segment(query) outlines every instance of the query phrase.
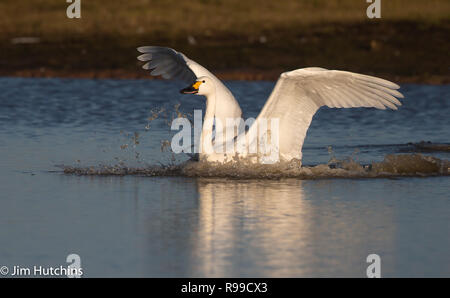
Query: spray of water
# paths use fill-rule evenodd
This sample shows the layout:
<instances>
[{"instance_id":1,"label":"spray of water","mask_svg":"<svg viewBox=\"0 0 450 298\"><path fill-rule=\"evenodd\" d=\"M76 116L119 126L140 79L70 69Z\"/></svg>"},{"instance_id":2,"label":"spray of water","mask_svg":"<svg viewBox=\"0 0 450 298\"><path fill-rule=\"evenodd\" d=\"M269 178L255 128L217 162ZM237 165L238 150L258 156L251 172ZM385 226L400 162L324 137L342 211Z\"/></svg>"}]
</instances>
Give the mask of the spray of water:
<instances>
[{"instance_id":1,"label":"spray of water","mask_svg":"<svg viewBox=\"0 0 450 298\"><path fill-rule=\"evenodd\" d=\"M420 153L406 154L389 154L385 156L383 161L366 164L361 164L358 160L359 149L355 149L352 155L344 159L338 159L335 155L331 146L327 147L330 157L328 163L311 166L302 166L301 162L297 160L272 164L257 164L244 160L238 162L220 163L212 163L201 161L186 160L187 156L180 162L175 154L171 152L171 145L170 140L161 140L161 152L169 153L170 157L165 163L153 164L147 164L141 158L141 154L137 151L141 136L138 132L130 133L120 132L125 141L120 146L121 150L131 150L136 160L140 166L129 166L125 160L115 157L115 164L102 164L94 166L80 166L79 162L74 166L62 166L64 173L79 175L117 175L166 176L205 177L218 177L238 179L273 179L288 178L311 179L336 178L372 178L395 177L409 177L448 176L450 171L450 162L431 156L427 156ZM152 109L145 125L145 131L151 131L152 122L158 119L163 120L169 129L173 120L177 117L193 118L191 114L181 112L179 103L173 107L173 111L163 108ZM417 152L450 151L450 145L421 142L416 144L410 144L410 151Z\"/></svg>"}]
</instances>

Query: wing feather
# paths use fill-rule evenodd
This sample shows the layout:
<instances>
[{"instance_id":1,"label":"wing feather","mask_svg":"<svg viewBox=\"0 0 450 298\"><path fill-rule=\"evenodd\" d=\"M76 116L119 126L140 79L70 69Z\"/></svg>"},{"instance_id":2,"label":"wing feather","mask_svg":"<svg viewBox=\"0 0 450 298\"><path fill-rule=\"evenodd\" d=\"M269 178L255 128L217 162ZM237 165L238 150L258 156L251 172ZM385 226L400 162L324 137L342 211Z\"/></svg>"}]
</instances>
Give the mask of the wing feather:
<instances>
[{"instance_id":1,"label":"wing feather","mask_svg":"<svg viewBox=\"0 0 450 298\"><path fill-rule=\"evenodd\" d=\"M166 79L176 79L191 83L199 77L204 76L214 78L216 77L206 69L194 61L186 57L185 55L170 48L155 46L143 46L136 49L143 55L138 56L137 59L146 63L141 67L147 70L151 70L150 74L153 76L161 76Z\"/></svg>"},{"instance_id":2,"label":"wing feather","mask_svg":"<svg viewBox=\"0 0 450 298\"><path fill-rule=\"evenodd\" d=\"M389 108L395 110L402 104L398 99L404 96L398 91L400 87L396 84L380 78L345 71L329 70L318 68L306 68L282 73L275 87L257 119L256 123L260 123L262 119L279 118L279 151L281 159L290 160L294 158L301 159L301 151L306 134L312 119L317 110L322 106L327 106L333 108L372 107L379 109ZM255 124L251 129L257 129Z\"/></svg>"},{"instance_id":3,"label":"wing feather","mask_svg":"<svg viewBox=\"0 0 450 298\"><path fill-rule=\"evenodd\" d=\"M392 89L398 89L401 87L400 86L392 82L376 77L361 74L344 71L340 71L334 70L329 72L334 72L338 73L342 75L347 75L351 76L357 80L359 80L367 82L376 84L382 86Z\"/></svg>"}]
</instances>

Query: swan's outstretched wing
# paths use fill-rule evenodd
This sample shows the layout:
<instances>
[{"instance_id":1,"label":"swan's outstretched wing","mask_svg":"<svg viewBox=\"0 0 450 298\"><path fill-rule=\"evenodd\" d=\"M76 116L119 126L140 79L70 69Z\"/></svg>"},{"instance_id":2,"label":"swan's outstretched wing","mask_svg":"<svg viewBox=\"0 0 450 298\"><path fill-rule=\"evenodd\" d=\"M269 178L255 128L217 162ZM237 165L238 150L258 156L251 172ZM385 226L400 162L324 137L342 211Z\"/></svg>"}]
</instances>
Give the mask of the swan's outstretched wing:
<instances>
[{"instance_id":1,"label":"swan's outstretched wing","mask_svg":"<svg viewBox=\"0 0 450 298\"><path fill-rule=\"evenodd\" d=\"M258 124L264 119L279 118L279 147L280 159L289 160L293 158L302 159L301 150L305 137L313 116L321 106L327 106L333 108L372 107L380 109L397 109L401 104L396 97L403 98L402 94L396 90L399 86L391 82L375 77L342 71L330 70L319 68L304 68L281 74L280 78L257 119Z\"/></svg>"},{"instance_id":2,"label":"swan's outstretched wing","mask_svg":"<svg viewBox=\"0 0 450 298\"><path fill-rule=\"evenodd\" d=\"M216 92L216 101L221 103L221 105L215 105L214 116L219 119L225 126L227 118L235 119L240 118L242 113L238 103L230 91L220 80L204 67L185 56L185 55L170 48L154 46L144 46L137 49L142 55L138 56L138 60L148 62L142 66L145 70L151 70L151 75L156 76L160 75L166 79L179 79L191 84L198 78L204 76L208 77L214 81Z\"/></svg>"},{"instance_id":3,"label":"swan's outstretched wing","mask_svg":"<svg viewBox=\"0 0 450 298\"><path fill-rule=\"evenodd\" d=\"M190 83L194 82L198 77L205 76L216 78L208 70L192 60L186 57L185 55L170 48L155 46L144 46L136 49L143 55L138 56L138 60L148 62L142 66L145 70L151 70L151 75L156 76L162 75L161 76L166 79L178 79Z\"/></svg>"}]
</instances>

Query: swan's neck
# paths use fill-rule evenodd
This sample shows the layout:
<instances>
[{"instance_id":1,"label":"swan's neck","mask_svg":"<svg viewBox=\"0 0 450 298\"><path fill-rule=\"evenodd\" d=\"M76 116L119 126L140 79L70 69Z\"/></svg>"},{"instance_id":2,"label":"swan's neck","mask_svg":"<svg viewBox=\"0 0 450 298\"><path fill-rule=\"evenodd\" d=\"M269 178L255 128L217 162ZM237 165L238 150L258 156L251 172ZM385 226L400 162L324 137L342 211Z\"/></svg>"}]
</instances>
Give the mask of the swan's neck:
<instances>
[{"instance_id":1,"label":"swan's neck","mask_svg":"<svg viewBox=\"0 0 450 298\"><path fill-rule=\"evenodd\" d=\"M223 152L225 143L234 138L234 125L231 131L233 132L226 136L227 126L227 119L240 119L241 115L241 110L237 102L230 91L219 81L217 81L214 86L214 90L210 93L206 95L206 109L202 129L200 141L201 141L201 146L200 157L202 156L207 157L213 155L213 153L219 153ZM212 141L213 131L213 127L215 124L215 142Z\"/></svg>"},{"instance_id":2,"label":"swan's neck","mask_svg":"<svg viewBox=\"0 0 450 298\"><path fill-rule=\"evenodd\" d=\"M213 145L212 140L214 120L215 114L216 98L216 94L212 93L214 94L207 95L205 116L204 118L202 130L200 139L201 141L201 154L205 154L208 155L213 153Z\"/></svg>"}]
</instances>

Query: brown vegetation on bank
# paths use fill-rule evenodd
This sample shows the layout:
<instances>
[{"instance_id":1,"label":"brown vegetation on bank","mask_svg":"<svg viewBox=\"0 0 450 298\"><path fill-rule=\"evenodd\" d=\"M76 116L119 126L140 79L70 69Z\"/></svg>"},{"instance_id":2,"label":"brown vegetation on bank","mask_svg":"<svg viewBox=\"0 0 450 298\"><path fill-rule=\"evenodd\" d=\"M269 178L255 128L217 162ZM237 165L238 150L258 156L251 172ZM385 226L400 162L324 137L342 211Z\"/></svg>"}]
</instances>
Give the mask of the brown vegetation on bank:
<instances>
[{"instance_id":1,"label":"brown vegetation on bank","mask_svg":"<svg viewBox=\"0 0 450 298\"><path fill-rule=\"evenodd\" d=\"M0 76L124 78L149 78L136 59L138 54L135 48L142 45L161 45L173 47L215 72L223 79L276 79L280 72L301 67L318 66L333 69L341 69L371 74L402 82L450 83L450 65L448 57L450 50L450 0L398 0L382 1L382 19L369 21L365 13L368 4L364 1L350 0L273 1L203 0L181 1L170 0L102 1L82 1L82 19L68 19L65 14L67 3L63 1L39 0L27 3L10 0L3 0L0 4Z\"/></svg>"}]
</instances>

